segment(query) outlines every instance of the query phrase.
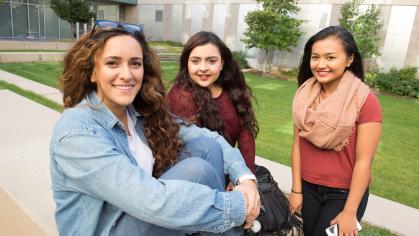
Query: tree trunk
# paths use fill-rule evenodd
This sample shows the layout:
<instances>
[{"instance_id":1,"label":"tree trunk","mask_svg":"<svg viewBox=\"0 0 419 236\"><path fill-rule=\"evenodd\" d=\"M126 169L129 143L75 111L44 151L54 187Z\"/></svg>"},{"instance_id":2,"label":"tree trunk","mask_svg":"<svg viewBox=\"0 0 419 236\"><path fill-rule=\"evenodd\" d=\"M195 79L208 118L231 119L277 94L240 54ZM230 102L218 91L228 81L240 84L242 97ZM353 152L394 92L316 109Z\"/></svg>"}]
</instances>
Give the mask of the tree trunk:
<instances>
[{"instance_id":1,"label":"tree trunk","mask_svg":"<svg viewBox=\"0 0 419 236\"><path fill-rule=\"evenodd\" d=\"M266 72L267 63L268 53L268 49L265 49L264 62L262 70L263 74L267 73Z\"/></svg>"},{"instance_id":2,"label":"tree trunk","mask_svg":"<svg viewBox=\"0 0 419 236\"><path fill-rule=\"evenodd\" d=\"M73 32L73 38L77 38L76 27L76 23L70 23L71 27L71 31Z\"/></svg>"}]
</instances>

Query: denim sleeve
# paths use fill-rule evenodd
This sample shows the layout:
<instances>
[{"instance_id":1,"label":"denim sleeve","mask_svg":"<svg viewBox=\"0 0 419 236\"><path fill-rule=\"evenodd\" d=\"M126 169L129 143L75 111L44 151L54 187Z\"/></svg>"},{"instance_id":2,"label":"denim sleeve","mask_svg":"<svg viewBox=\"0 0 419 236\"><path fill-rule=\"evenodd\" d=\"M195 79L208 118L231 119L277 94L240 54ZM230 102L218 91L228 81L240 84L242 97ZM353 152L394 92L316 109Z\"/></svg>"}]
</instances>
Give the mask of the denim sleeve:
<instances>
[{"instance_id":1,"label":"denim sleeve","mask_svg":"<svg viewBox=\"0 0 419 236\"><path fill-rule=\"evenodd\" d=\"M240 152L239 149L231 147L231 145L220 135L216 132L212 132L205 128L200 128L194 125L185 126L181 124L179 133L180 137L184 143L188 143L191 140L197 137L203 136L211 138L215 140L220 144L223 151L224 163L224 173L229 174L230 180L236 183L239 178L244 175L253 175L253 173L248 169Z\"/></svg>"},{"instance_id":2,"label":"denim sleeve","mask_svg":"<svg viewBox=\"0 0 419 236\"><path fill-rule=\"evenodd\" d=\"M107 202L141 220L167 228L183 230L195 230L219 233L244 223L246 211L245 202L241 193L237 191L227 192L220 192L203 185L179 180L157 180L130 162L128 158L115 148L113 139L104 137L86 129L81 130L75 130L56 141L51 150L52 157L57 165L56 169L65 176L64 188L70 191L80 192Z\"/></svg>"}]
</instances>

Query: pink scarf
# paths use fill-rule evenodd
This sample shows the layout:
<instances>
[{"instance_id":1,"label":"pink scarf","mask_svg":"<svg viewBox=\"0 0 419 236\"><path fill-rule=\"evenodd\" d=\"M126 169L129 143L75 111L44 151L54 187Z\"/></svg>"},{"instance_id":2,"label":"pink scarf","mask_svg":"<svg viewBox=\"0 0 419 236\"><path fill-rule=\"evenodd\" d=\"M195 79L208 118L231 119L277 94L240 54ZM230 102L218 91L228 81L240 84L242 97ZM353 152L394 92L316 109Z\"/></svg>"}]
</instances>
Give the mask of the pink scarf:
<instances>
[{"instance_id":1,"label":"pink scarf","mask_svg":"<svg viewBox=\"0 0 419 236\"><path fill-rule=\"evenodd\" d=\"M356 78L350 71L346 71L342 77L335 91L328 97L319 103L321 84L313 77L300 86L295 95L293 102L293 115L294 123L300 131L299 135L312 143L319 148L340 151L348 144L349 138L354 128L359 116L360 111L370 91L369 87L363 83L360 79Z\"/></svg>"}]
</instances>

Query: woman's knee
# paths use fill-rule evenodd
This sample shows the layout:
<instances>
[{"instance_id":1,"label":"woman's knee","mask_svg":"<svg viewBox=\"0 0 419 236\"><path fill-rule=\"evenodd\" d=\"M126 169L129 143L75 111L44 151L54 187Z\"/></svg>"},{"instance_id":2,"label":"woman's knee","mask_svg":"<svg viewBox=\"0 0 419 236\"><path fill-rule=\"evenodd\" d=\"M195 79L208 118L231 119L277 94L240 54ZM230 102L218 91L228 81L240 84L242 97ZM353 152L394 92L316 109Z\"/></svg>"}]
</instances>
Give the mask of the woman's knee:
<instances>
[{"instance_id":1,"label":"woman's knee","mask_svg":"<svg viewBox=\"0 0 419 236\"><path fill-rule=\"evenodd\" d=\"M192 157L198 157L203 159L207 161L215 168L220 170L217 172L223 172L223 168L224 162L223 153L220 144L214 140L206 137L197 137L199 138L192 139L185 147L180 157L181 160Z\"/></svg>"},{"instance_id":2,"label":"woman's knee","mask_svg":"<svg viewBox=\"0 0 419 236\"><path fill-rule=\"evenodd\" d=\"M162 179L173 179L184 180L192 182L198 183L209 186L209 187L218 189L223 190L223 183L219 175L212 165L207 161L201 158L192 157L183 160L178 163L174 166L171 169L161 176Z\"/></svg>"},{"instance_id":3,"label":"woman's knee","mask_svg":"<svg viewBox=\"0 0 419 236\"><path fill-rule=\"evenodd\" d=\"M186 144L185 148L191 150L199 150L203 152L204 153L208 153L213 152L222 154L222 150L221 147L219 143L213 139L207 137L201 136L202 137L198 137L191 140Z\"/></svg>"}]
</instances>

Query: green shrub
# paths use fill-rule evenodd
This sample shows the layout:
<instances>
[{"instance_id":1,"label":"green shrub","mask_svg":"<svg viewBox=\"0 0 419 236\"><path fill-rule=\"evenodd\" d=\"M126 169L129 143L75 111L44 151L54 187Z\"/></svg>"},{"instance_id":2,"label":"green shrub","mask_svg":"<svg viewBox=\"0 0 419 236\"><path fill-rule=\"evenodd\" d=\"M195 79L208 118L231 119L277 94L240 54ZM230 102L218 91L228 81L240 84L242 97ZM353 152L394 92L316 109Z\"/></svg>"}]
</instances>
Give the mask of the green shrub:
<instances>
[{"instance_id":1,"label":"green shrub","mask_svg":"<svg viewBox=\"0 0 419 236\"><path fill-rule=\"evenodd\" d=\"M183 47L183 44L181 42L166 40L160 40L156 41L150 41L155 44L160 44L169 46L178 47Z\"/></svg>"},{"instance_id":2,"label":"green shrub","mask_svg":"<svg viewBox=\"0 0 419 236\"><path fill-rule=\"evenodd\" d=\"M387 73L377 73L375 81L375 87L385 92L396 95L401 96L407 96L417 98L419 98L419 81L416 77L417 69L418 68L411 67L405 68L398 70L394 68Z\"/></svg>"},{"instance_id":3,"label":"green shrub","mask_svg":"<svg viewBox=\"0 0 419 236\"><path fill-rule=\"evenodd\" d=\"M377 74L379 73L375 72L369 72L365 74L364 82L371 87L377 87Z\"/></svg>"},{"instance_id":4,"label":"green shrub","mask_svg":"<svg viewBox=\"0 0 419 236\"><path fill-rule=\"evenodd\" d=\"M297 79L298 74L299 70L298 72L298 67L294 67L288 70L283 70L282 73L283 74L288 77L291 78L295 79L296 77Z\"/></svg>"},{"instance_id":5,"label":"green shrub","mask_svg":"<svg viewBox=\"0 0 419 236\"><path fill-rule=\"evenodd\" d=\"M249 67L246 59L246 53L242 51L235 51L231 54L233 54L233 58L238 62L239 62L240 66L242 69L247 68Z\"/></svg>"}]
</instances>

